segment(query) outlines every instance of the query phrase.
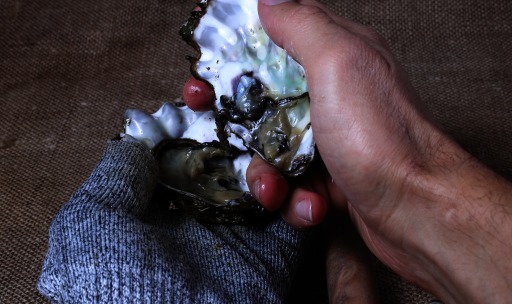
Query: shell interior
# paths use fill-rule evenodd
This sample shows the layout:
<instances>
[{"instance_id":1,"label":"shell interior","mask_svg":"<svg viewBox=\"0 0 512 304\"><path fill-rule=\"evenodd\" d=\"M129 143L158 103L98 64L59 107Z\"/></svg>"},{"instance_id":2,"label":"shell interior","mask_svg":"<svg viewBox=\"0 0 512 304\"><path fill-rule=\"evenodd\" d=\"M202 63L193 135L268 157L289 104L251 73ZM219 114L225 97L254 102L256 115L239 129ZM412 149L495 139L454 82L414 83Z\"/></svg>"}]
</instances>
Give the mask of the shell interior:
<instances>
[{"instance_id":1,"label":"shell interior","mask_svg":"<svg viewBox=\"0 0 512 304\"><path fill-rule=\"evenodd\" d=\"M215 110L206 112L194 112L180 102L166 103L155 113L148 114L140 110L131 109L125 112L124 138L138 140L153 150L159 164L161 187L173 193L169 195L173 205L190 211L200 218L217 223L244 223L265 214L263 209L250 194L246 180L246 171L253 153L257 153L286 175L295 176L303 173L314 158L315 144L311 127L309 97L304 69L281 48L274 44L264 31L257 14L257 0L203 0L199 2L200 10L194 10L188 21L181 29L181 35L201 54L192 60L191 70L195 77L204 80L212 86L216 95Z\"/></svg>"},{"instance_id":2,"label":"shell interior","mask_svg":"<svg viewBox=\"0 0 512 304\"><path fill-rule=\"evenodd\" d=\"M158 111L152 114L148 114L141 110L135 109L130 109L125 112L125 129L122 135L125 139L133 139L143 143L153 150L159 165L160 184L166 192L171 192L167 196L168 201L174 206L188 211L200 219L213 223L234 224L248 223L265 218L263 209L250 193L246 181L246 172L252 156L242 143L240 139L235 136L228 137L228 147L221 144L216 132L216 126L213 112L197 113L178 103L164 103Z\"/></svg>"},{"instance_id":3,"label":"shell interior","mask_svg":"<svg viewBox=\"0 0 512 304\"><path fill-rule=\"evenodd\" d=\"M242 138L246 146L253 150L284 173L293 176L301 174L312 160L315 152L315 145L310 124L309 101L306 78L303 67L272 41L264 31L257 13L257 0L212 0L200 2L201 10L193 12L189 20L181 30L182 37L199 51L199 57L192 60L192 72L196 77L205 81L213 87L216 97L216 110L220 129Z\"/></svg>"}]
</instances>

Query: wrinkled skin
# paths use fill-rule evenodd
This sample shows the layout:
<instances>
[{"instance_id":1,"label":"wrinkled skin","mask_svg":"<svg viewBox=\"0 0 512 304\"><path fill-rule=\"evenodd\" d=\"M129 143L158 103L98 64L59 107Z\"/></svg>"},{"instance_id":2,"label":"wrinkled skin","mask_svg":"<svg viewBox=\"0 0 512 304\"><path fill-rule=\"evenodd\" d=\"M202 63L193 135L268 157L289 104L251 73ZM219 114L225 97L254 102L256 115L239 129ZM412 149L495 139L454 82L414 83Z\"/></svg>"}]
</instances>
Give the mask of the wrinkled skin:
<instances>
[{"instance_id":1,"label":"wrinkled skin","mask_svg":"<svg viewBox=\"0 0 512 304\"><path fill-rule=\"evenodd\" d=\"M512 297L512 263L507 256L512 249L512 185L489 170L437 129L425 113L407 78L382 38L371 29L333 14L314 1L282 1L260 0L259 13L264 28L273 40L305 67L310 91L312 125L322 163L313 173L289 184L276 170L258 158L254 159L247 173L249 185L261 204L270 210L280 210L287 221L298 228L314 226L323 221L329 207L342 211L347 210L366 244L379 259L405 278L432 292L448 303L488 302L503 303Z\"/></svg>"}]
</instances>

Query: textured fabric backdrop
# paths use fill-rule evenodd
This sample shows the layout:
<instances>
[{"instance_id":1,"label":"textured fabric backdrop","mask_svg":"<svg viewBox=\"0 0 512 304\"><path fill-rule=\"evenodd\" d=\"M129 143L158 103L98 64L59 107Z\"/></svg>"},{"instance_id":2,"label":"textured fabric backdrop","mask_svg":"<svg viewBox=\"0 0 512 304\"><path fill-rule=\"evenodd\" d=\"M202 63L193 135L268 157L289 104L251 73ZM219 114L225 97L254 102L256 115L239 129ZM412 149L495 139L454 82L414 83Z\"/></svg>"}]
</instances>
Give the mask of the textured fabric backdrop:
<instances>
[{"instance_id":1,"label":"textured fabric backdrop","mask_svg":"<svg viewBox=\"0 0 512 304\"><path fill-rule=\"evenodd\" d=\"M190 1L164 0L96 0L82 1L60 0L46 1L0 0L0 303L45 302L34 288L47 247L47 234L50 222L61 206L88 176L100 157L106 141L121 130L124 110L132 106L154 112L164 101L179 97L182 85L189 75L186 55L193 52L178 36L177 32L193 5ZM342 0L326 2L328 6L340 14L374 27L385 37L411 77L413 83L443 129L475 156L508 178L512 178L512 28L512 2L508 0L482 1L475 0L373 1ZM382 295L386 303L428 303L432 298L405 283L383 268L379 273Z\"/></svg>"}]
</instances>

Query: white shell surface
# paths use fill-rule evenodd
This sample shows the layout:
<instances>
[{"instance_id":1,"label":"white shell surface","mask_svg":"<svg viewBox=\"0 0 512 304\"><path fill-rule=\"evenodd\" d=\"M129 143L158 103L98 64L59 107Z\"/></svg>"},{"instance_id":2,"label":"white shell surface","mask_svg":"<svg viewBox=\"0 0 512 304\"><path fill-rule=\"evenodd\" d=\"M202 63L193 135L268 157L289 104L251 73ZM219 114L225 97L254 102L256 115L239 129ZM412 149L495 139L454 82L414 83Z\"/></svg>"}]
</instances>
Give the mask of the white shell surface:
<instances>
[{"instance_id":1,"label":"white shell surface","mask_svg":"<svg viewBox=\"0 0 512 304\"><path fill-rule=\"evenodd\" d=\"M210 83L214 88L216 99L216 109L228 111L227 126L232 133L243 139L245 144L283 172L289 175L296 175L302 173L313 158L315 150L315 144L310 124L309 101L306 77L303 67L272 41L264 31L258 16L258 0L206 0L207 4L193 32L193 40L199 48L201 53L193 68L200 78ZM266 100L258 99L262 96L270 99L286 108L285 112L278 110ZM307 103L299 102L297 107L291 108L285 105L295 99L303 99L305 95ZM258 96L248 92L255 88L259 88L261 83L264 94ZM231 101L235 101L235 110Z\"/></svg>"},{"instance_id":2,"label":"white shell surface","mask_svg":"<svg viewBox=\"0 0 512 304\"><path fill-rule=\"evenodd\" d=\"M178 139L182 138L191 139L201 143L205 143L215 141L219 141L217 134L217 127L215 123L215 115L213 111L201 112L195 112L186 106L178 107L170 103L165 102L155 113L150 114L138 109L130 109L125 112L125 121L126 121L124 133L144 143L151 149L153 148L164 139ZM241 139L231 133L227 141L232 145L243 151L247 150Z\"/></svg>"},{"instance_id":3,"label":"white shell surface","mask_svg":"<svg viewBox=\"0 0 512 304\"><path fill-rule=\"evenodd\" d=\"M219 98L223 95L232 98L237 81L242 75L250 73L267 87L271 96L276 100L301 95L307 91L307 87L304 69L281 48L276 45L265 33L258 17L257 0L216 0L209 2L206 13L201 19L198 26L194 31L194 39L201 49L201 56L197 64L196 71L200 77L211 83L214 87L217 99L217 106L220 107Z\"/></svg>"},{"instance_id":4,"label":"white shell surface","mask_svg":"<svg viewBox=\"0 0 512 304\"><path fill-rule=\"evenodd\" d=\"M206 143L219 140L217 136L216 129L215 119L213 111L203 112L194 112L186 106L178 107L170 103L164 103L159 110L152 114L148 114L141 110L135 109L130 109L125 112L125 118L126 122L125 127L124 134L130 136L143 143L151 149L166 139L193 139L200 143ZM228 139L229 143L242 151L247 151L241 154L233 160L232 166L242 191L249 191L246 179L246 172L252 157L243 144L241 139L232 134Z\"/></svg>"}]
</instances>

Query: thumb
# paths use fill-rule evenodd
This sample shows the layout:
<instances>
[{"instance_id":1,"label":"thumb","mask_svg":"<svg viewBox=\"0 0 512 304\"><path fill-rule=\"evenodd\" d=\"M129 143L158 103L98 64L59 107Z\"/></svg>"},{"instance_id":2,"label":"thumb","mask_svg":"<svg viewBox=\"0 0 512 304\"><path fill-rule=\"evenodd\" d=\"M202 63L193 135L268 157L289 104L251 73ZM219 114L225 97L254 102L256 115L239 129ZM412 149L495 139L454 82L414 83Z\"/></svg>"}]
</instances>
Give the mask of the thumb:
<instances>
[{"instance_id":1,"label":"thumb","mask_svg":"<svg viewBox=\"0 0 512 304\"><path fill-rule=\"evenodd\" d=\"M105 206L115 210L121 209L137 215L142 214L147 207L151 199L157 181L158 171L156 161L147 148L138 142L118 141L111 141L107 145L101 160L93 171L91 175L70 200L70 204L76 203L97 204Z\"/></svg>"},{"instance_id":2,"label":"thumb","mask_svg":"<svg viewBox=\"0 0 512 304\"><path fill-rule=\"evenodd\" d=\"M287 0L260 0L258 6L258 11L261 22L266 32L275 43L285 49L293 58L301 63L306 69L317 64L319 59L329 57L321 55L334 49L333 44L337 44L343 46L343 41L352 37L352 33L338 24L336 20L315 1L303 1L299 3L295 1Z\"/></svg>"},{"instance_id":3,"label":"thumb","mask_svg":"<svg viewBox=\"0 0 512 304\"><path fill-rule=\"evenodd\" d=\"M345 94L340 95L340 92L351 92L357 89L347 85L354 81L351 72L358 67L354 63L360 62L362 39L355 32L357 28L351 23L333 15L326 10L317 2L312 0L297 1L269 0L260 0L258 6L260 20L266 32L272 40L303 66L305 70L311 102L311 115L312 125L318 146L322 146L322 140L321 133L329 134L338 130L345 130L351 127L344 125L352 119L345 120L341 115L350 118L349 113L344 109L347 103L341 103L335 96L342 98L344 102L348 102ZM333 150L323 149L324 154ZM282 2L272 6L271 2ZM331 122L337 122L336 128ZM330 155L321 155L330 159Z\"/></svg>"}]
</instances>

